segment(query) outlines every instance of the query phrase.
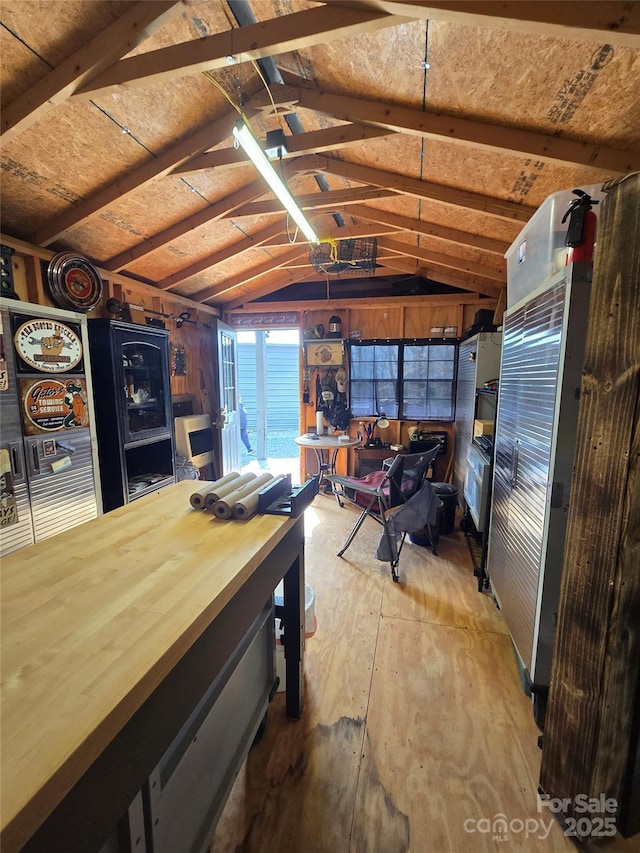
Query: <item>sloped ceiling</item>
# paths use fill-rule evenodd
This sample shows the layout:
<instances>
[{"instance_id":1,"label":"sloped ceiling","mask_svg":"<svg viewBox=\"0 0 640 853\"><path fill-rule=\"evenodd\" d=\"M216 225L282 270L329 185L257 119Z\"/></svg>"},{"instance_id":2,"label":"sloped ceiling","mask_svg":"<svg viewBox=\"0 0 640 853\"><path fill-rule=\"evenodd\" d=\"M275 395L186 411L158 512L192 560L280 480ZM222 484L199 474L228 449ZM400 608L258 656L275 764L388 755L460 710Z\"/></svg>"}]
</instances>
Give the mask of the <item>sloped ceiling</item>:
<instances>
[{"instance_id":1,"label":"sloped ceiling","mask_svg":"<svg viewBox=\"0 0 640 853\"><path fill-rule=\"evenodd\" d=\"M496 296L506 284L504 252L550 192L592 185L640 168L640 4L615 2L404 2L400 0L319 3L302 0L211 0L190 2L73 0L1 0L2 233L54 250L78 252L103 268L226 310L263 298L321 293L326 280L309 263L309 250L244 153L233 148L232 128L242 113L260 140L272 129L285 132L288 152L280 164L290 189L319 235L336 239L378 240L376 274L358 281L353 292L370 298L384 283L411 292L457 289Z\"/></svg>"}]
</instances>

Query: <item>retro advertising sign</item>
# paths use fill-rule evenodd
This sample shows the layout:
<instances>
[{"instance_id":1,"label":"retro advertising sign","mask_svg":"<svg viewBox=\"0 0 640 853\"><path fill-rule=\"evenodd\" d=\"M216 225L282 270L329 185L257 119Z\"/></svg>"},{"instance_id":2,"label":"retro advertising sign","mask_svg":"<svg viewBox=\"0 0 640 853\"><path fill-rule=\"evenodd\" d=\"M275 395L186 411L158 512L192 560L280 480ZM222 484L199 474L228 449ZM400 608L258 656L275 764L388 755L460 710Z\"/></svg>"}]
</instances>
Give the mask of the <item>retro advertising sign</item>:
<instances>
[{"instance_id":1,"label":"retro advertising sign","mask_svg":"<svg viewBox=\"0 0 640 853\"><path fill-rule=\"evenodd\" d=\"M50 378L44 378L40 380L19 379L24 429L25 435L35 435L89 426L86 381L81 378L74 378L66 381Z\"/></svg>"},{"instance_id":2,"label":"retro advertising sign","mask_svg":"<svg viewBox=\"0 0 640 853\"><path fill-rule=\"evenodd\" d=\"M20 325L14 333L14 342L17 353L28 366L38 371L50 373L59 373L71 370L79 363L82 357L82 343L75 331L64 324L51 319L35 318Z\"/></svg>"}]
</instances>

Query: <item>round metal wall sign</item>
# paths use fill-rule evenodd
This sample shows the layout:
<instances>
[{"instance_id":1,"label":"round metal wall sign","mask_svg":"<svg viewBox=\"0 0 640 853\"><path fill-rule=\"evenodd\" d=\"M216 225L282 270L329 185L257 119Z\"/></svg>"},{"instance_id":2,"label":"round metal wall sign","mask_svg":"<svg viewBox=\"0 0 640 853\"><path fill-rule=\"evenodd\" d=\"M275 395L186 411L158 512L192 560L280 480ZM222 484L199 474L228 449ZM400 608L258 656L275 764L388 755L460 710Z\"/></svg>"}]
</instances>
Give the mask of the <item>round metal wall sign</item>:
<instances>
[{"instance_id":1,"label":"round metal wall sign","mask_svg":"<svg viewBox=\"0 0 640 853\"><path fill-rule=\"evenodd\" d=\"M82 356L82 343L75 331L66 325L50 318L34 318L21 324L14 334L14 341L17 353L25 363L39 371L53 373L59 373L71 370L78 364Z\"/></svg>"},{"instance_id":2,"label":"round metal wall sign","mask_svg":"<svg viewBox=\"0 0 640 853\"><path fill-rule=\"evenodd\" d=\"M98 272L94 266L84 258L71 253L60 253L52 258L48 267L48 280L51 293L55 300L61 307L77 311L86 312L91 310L99 303L102 293L102 281Z\"/></svg>"}]
</instances>

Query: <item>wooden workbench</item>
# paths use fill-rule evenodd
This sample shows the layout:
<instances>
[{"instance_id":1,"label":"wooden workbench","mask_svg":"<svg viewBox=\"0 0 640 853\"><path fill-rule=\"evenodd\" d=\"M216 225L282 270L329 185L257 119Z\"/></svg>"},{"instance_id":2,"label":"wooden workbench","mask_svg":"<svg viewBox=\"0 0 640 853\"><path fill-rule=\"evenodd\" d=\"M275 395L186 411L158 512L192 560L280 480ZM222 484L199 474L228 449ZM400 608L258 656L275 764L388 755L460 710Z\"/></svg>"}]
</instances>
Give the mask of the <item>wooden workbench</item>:
<instances>
[{"instance_id":1,"label":"wooden workbench","mask_svg":"<svg viewBox=\"0 0 640 853\"><path fill-rule=\"evenodd\" d=\"M283 577L287 626L287 715L299 718L302 708L304 591L303 520L262 514L245 522L221 521L188 505L194 484L188 480L166 488L69 531L2 559L2 752L1 847L4 853L26 849L88 850L82 833L102 835L121 817L157 762ZM51 840L65 831L70 820L77 839L51 848ZM84 819L78 810L88 812L85 829L76 822Z\"/></svg>"}]
</instances>

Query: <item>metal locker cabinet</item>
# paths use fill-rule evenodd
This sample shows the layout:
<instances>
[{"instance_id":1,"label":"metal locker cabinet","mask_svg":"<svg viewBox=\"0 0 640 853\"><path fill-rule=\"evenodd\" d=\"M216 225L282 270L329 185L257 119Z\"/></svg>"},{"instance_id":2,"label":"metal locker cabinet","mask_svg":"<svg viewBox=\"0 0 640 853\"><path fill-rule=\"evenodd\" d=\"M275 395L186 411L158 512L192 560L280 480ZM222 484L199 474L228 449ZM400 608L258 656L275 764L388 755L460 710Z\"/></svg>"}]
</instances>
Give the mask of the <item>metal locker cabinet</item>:
<instances>
[{"instance_id":1,"label":"metal locker cabinet","mask_svg":"<svg viewBox=\"0 0 640 853\"><path fill-rule=\"evenodd\" d=\"M453 483L458 491L458 501L464 513L466 506L464 495L464 485L467 468L467 451L473 437L473 427L476 398L476 390L489 380L497 378L499 374L502 334L498 332L482 332L462 342L459 347L456 399L455 429L456 433L453 469Z\"/></svg>"},{"instance_id":2,"label":"metal locker cabinet","mask_svg":"<svg viewBox=\"0 0 640 853\"><path fill-rule=\"evenodd\" d=\"M11 300L2 302L2 326L9 387L0 394L2 425L2 449L8 450L18 513L18 523L2 529L0 550L3 555L24 546L66 531L83 522L96 517L101 509L98 493L99 483L92 387L90 378L86 317L81 313ZM68 382L73 382L82 401L84 427L64 422L66 392L70 392ZM60 346L49 351L46 339L53 331L58 337Z\"/></svg>"},{"instance_id":3,"label":"metal locker cabinet","mask_svg":"<svg viewBox=\"0 0 640 853\"><path fill-rule=\"evenodd\" d=\"M15 368L15 357L11 343L11 328L8 310L1 308L1 324L3 336L3 353L6 363L7 375L3 378L4 388L0 393L0 449L8 451L10 469L2 480L2 507L6 503L5 484L10 477L12 485L18 521L7 525L3 517L0 527L0 555L3 556L35 542L27 476L25 454L22 432L22 421Z\"/></svg>"},{"instance_id":4,"label":"metal locker cabinet","mask_svg":"<svg viewBox=\"0 0 640 853\"><path fill-rule=\"evenodd\" d=\"M489 535L488 568L492 589L502 611L529 684L544 690L549 682L573 462L581 376L590 292L591 263L569 266L531 294L530 298L505 313L504 333L495 442L493 504Z\"/></svg>"}]
</instances>

